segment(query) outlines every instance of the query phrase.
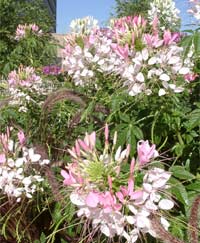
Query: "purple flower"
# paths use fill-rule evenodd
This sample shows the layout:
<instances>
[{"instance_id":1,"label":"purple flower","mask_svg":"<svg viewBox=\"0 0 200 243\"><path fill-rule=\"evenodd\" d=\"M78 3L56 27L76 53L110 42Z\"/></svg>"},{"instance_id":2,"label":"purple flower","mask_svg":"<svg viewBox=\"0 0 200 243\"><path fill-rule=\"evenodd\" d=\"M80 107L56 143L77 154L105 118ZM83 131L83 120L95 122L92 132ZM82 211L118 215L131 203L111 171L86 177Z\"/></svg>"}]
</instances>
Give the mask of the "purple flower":
<instances>
[{"instance_id":1,"label":"purple flower","mask_svg":"<svg viewBox=\"0 0 200 243\"><path fill-rule=\"evenodd\" d=\"M55 75L55 76L61 73L61 68L59 66L55 65L51 65L47 66L44 66L42 70L45 75Z\"/></svg>"}]
</instances>

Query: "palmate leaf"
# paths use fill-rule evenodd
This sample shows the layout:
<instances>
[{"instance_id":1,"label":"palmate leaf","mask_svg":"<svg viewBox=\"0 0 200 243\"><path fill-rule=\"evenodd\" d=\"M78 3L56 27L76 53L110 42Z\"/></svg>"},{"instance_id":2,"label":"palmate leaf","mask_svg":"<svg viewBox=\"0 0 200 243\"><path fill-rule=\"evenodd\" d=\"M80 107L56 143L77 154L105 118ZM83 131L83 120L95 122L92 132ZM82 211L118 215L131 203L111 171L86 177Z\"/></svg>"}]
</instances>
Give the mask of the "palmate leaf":
<instances>
[{"instance_id":1,"label":"palmate leaf","mask_svg":"<svg viewBox=\"0 0 200 243\"><path fill-rule=\"evenodd\" d=\"M181 44L184 49L183 54L183 56L185 59L188 54L192 45L193 41L193 37L194 36L191 35L187 36L183 39Z\"/></svg>"},{"instance_id":2,"label":"palmate leaf","mask_svg":"<svg viewBox=\"0 0 200 243\"><path fill-rule=\"evenodd\" d=\"M183 184L181 183L176 179L172 177L171 177L169 181L171 186L171 193L173 194L174 198L181 202L182 204L183 202L183 205L187 207L188 205L188 195L186 190Z\"/></svg>"},{"instance_id":3,"label":"palmate leaf","mask_svg":"<svg viewBox=\"0 0 200 243\"><path fill-rule=\"evenodd\" d=\"M186 186L187 190L195 191L200 193L200 181L194 181L196 182L189 184L191 185Z\"/></svg>"},{"instance_id":4,"label":"palmate leaf","mask_svg":"<svg viewBox=\"0 0 200 243\"><path fill-rule=\"evenodd\" d=\"M194 110L188 115L188 119L186 123L185 124L185 128L186 126L187 130L191 130L196 127L199 126L200 126L200 110L199 108Z\"/></svg>"},{"instance_id":5,"label":"palmate leaf","mask_svg":"<svg viewBox=\"0 0 200 243\"><path fill-rule=\"evenodd\" d=\"M194 53L195 57L199 57L200 55L200 33L199 31L195 31L193 32L189 35L183 38L181 45L183 46L184 50L183 54L184 58L186 58L191 48L192 44L194 45Z\"/></svg>"},{"instance_id":6,"label":"palmate leaf","mask_svg":"<svg viewBox=\"0 0 200 243\"><path fill-rule=\"evenodd\" d=\"M171 173L172 171L173 176L179 179L184 180L190 180L195 179L195 176L191 173L190 172L185 170L183 166L172 166L170 169Z\"/></svg>"},{"instance_id":7,"label":"palmate leaf","mask_svg":"<svg viewBox=\"0 0 200 243\"><path fill-rule=\"evenodd\" d=\"M193 40L194 46L195 55L198 56L200 55L200 32L196 31L195 32L193 36Z\"/></svg>"}]
</instances>

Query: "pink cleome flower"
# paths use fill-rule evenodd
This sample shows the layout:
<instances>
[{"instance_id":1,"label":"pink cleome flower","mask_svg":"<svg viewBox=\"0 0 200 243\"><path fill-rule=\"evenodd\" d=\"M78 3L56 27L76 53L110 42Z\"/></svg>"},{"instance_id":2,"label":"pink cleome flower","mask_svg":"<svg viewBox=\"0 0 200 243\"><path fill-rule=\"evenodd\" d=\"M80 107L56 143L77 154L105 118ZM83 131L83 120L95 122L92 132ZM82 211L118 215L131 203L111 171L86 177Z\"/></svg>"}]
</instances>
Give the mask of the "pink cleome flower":
<instances>
[{"instance_id":1,"label":"pink cleome flower","mask_svg":"<svg viewBox=\"0 0 200 243\"><path fill-rule=\"evenodd\" d=\"M10 72L8 75L8 83L10 86L11 87L21 86L22 87L29 87L36 83L41 82L41 80L40 76L36 75L35 70L33 67L26 67L20 66L17 72L16 70Z\"/></svg>"},{"instance_id":2,"label":"pink cleome flower","mask_svg":"<svg viewBox=\"0 0 200 243\"><path fill-rule=\"evenodd\" d=\"M104 134L105 140L103 152L98 151L96 147L96 133L86 134L84 139L77 139L73 148L68 150L72 159L72 163L68 163L65 170L61 170L61 174L64 178L63 184L70 189L70 199L72 203L78 207L77 217L85 216L87 219L92 221L92 225L94 229L99 228L102 233L111 238L116 235L125 237L128 242L135 242L141 233L149 233L155 236L155 233L152 228L150 218L151 212L158 211L162 217L162 212L158 210L170 210L175 205L169 197L165 199L164 192L168 187L167 183L171 175L170 173L158 168L153 168L144 170L143 166L159 155L154 144L150 146L148 141L139 140L137 150L137 160L133 159L131 160L129 173L121 168L128 160L130 152L130 144L123 151L121 147L115 149L117 136L115 132L112 148L110 148L109 140L109 129L106 123ZM135 180L139 175L143 179L142 183ZM166 220L162 218L162 220L167 226Z\"/></svg>"},{"instance_id":3,"label":"pink cleome flower","mask_svg":"<svg viewBox=\"0 0 200 243\"><path fill-rule=\"evenodd\" d=\"M38 36L41 36L42 34L42 30L40 30L38 26L35 24L28 24L30 25L25 24L23 25L19 24L17 27L15 36L15 40L19 41L20 40L26 38L28 33L33 33Z\"/></svg>"}]
</instances>

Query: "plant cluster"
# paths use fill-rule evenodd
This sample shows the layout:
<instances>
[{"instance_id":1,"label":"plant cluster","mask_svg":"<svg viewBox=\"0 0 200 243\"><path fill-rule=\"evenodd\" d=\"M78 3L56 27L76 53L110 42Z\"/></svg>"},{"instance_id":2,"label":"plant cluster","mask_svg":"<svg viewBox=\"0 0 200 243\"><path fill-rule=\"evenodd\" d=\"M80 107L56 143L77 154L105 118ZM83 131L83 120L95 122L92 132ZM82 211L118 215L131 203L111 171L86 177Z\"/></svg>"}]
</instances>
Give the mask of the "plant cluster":
<instances>
[{"instance_id":1,"label":"plant cluster","mask_svg":"<svg viewBox=\"0 0 200 243\"><path fill-rule=\"evenodd\" d=\"M0 77L6 77L10 71L17 68L21 64L27 66L39 67L46 64L47 65L55 62L56 55L55 54L55 45L52 37L50 33L52 26L54 22L47 9L43 0L35 0L31 1L21 0L17 1L7 0L0 0L0 7L1 11L0 16L1 21L0 44L0 53L1 57L0 64ZM22 38L26 36L26 38Z\"/></svg>"},{"instance_id":2,"label":"plant cluster","mask_svg":"<svg viewBox=\"0 0 200 243\"><path fill-rule=\"evenodd\" d=\"M20 202L23 196L31 199L33 195L39 188L38 184L44 180L36 166L38 165L41 166L49 163L49 160L42 160L40 154L34 153L34 148L26 148L25 143L26 139L23 132L21 131L18 132L18 140L16 141L12 140L10 134L12 128L8 128L5 134L2 133L0 137L0 177L1 175L0 183L0 187L2 194L6 194L8 198L12 199L15 198L17 202ZM35 168L33 167L35 163Z\"/></svg>"},{"instance_id":3,"label":"plant cluster","mask_svg":"<svg viewBox=\"0 0 200 243\"><path fill-rule=\"evenodd\" d=\"M0 204L0 241L17 242L51 243L104 242L137 242L198 243L199 239L198 219L200 184L200 104L199 100L200 48L200 36L198 28L185 34L179 32L178 12L173 1L155 1L148 6L149 12L143 15L125 16L111 20L107 27L101 28L93 17L73 20L71 24L71 32L67 35L63 53L62 68L49 60L49 52L44 50L49 40L45 28L36 21L16 22L15 27L12 31L12 40L15 46L11 55L12 63L5 73L0 85ZM198 1L189 1L196 6L192 13L197 15ZM0 1L10 8L11 1Z\"/></svg>"}]
</instances>

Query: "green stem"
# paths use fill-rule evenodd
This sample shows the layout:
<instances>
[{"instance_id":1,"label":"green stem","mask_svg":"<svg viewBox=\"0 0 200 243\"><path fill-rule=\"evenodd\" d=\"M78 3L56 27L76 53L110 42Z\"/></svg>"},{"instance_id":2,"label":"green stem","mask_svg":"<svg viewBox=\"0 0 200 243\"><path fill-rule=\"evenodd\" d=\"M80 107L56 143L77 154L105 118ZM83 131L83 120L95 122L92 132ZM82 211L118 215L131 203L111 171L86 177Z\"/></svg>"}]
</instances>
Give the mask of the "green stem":
<instances>
[{"instance_id":1,"label":"green stem","mask_svg":"<svg viewBox=\"0 0 200 243\"><path fill-rule=\"evenodd\" d=\"M177 133L178 140L181 145L184 145L184 142L181 135L179 131Z\"/></svg>"},{"instance_id":2,"label":"green stem","mask_svg":"<svg viewBox=\"0 0 200 243\"><path fill-rule=\"evenodd\" d=\"M154 133L155 125L157 120L157 116L159 112L160 111L156 111L155 115L154 116L155 118L152 124L151 131L151 140L153 144L154 142Z\"/></svg>"}]
</instances>

